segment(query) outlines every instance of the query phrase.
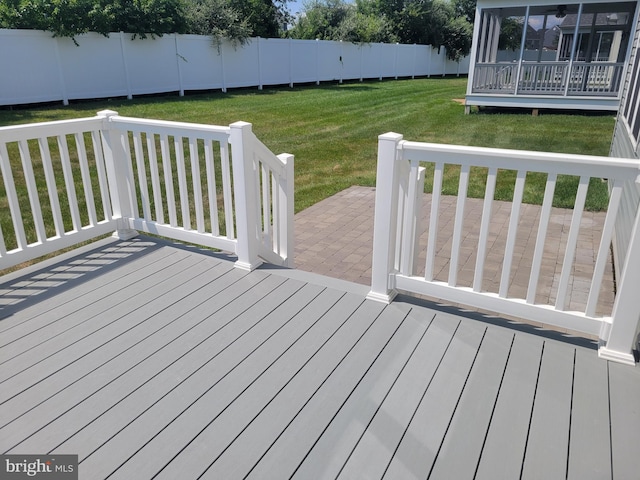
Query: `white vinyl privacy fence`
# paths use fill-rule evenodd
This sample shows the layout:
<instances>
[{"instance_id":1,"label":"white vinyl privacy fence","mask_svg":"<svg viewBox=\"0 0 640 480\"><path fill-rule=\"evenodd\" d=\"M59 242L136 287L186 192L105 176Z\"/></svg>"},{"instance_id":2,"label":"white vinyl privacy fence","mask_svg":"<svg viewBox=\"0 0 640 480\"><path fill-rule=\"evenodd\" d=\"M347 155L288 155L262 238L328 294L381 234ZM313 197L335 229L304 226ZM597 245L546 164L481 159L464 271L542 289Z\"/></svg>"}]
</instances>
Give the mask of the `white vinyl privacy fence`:
<instances>
[{"instance_id":1,"label":"white vinyl privacy fence","mask_svg":"<svg viewBox=\"0 0 640 480\"><path fill-rule=\"evenodd\" d=\"M226 42L216 49L209 37L193 35L166 35L161 37L132 40L129 33L113 33L108 38L94 32L76 37L78 46L69 38L53 38L49 32L0 29L0 105L7 105L70 100L178 92L246 87L255 87L333 81L393 78L468 73L468 58L459 63L447 60L444 48L436 49L423 45L377 44L357 44L329 41L253 38L247 45L235 47Z\"/></svg>"}]
</instances>

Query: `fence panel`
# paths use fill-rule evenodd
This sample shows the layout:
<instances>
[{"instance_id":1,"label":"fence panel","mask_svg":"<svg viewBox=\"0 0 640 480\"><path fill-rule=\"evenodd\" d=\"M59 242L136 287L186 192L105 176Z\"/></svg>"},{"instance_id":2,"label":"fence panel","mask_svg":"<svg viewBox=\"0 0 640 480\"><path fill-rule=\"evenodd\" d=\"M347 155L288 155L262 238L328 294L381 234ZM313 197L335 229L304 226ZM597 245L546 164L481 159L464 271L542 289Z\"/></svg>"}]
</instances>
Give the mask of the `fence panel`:
<instances>
[{"instance_id":1,"label":"fence panel","mask_svg":"<svg viewBox=\"0 0 640 480\"><path fill-rule=\"evenodd\" d=\"M222 67L222 57L210 38L197 35L182 35L177 36L178 48L176 61L179 65L183 90L195 90L218 89L223 88Z\"/></svg>"},{"instance_id":2,"label":"fence panel","mask_svg":"<svg viewBox=\"0 0 640 480\"><path fill-rule=\"evenodd\" d=\"M179 78L176 58L175 39L170 35L160 37L150 40L132 40L125 34L124 47L126 66L126 72L131 88L132 95L159 93L179 90ZM79 39L80 43L84 39Z\"/></svg>"},{"instance_id":3,"label":"fence panel","mask_svg":"<svg viewBox=\"0 0 640 480\"><path fill-rule=\"evenodd\" d=\"M419 75L464 74L468 72L468 60L458 64L445 59L443 48L440 53L427 46L384 44L355 44L348 42L254 38L244 46L234 46L225 40L218 49L209 37L173 34L155 38L133 39L126 33L113 33L107 38L93 32L77 36L78 47L70 38L53 38L49 32L0 29L0 62L11 67L0 70L0 106L60 100L125 96L192 90L223 89L241 87L347 80L405 77Z\"/></svg>"},{"instance_id":4,"label":"fence panel","mask_svg":"<svg viewBox=\"0 0 640 480\"><path fill-rule=\"evenodd\" d=\"M95 98L105 96L125 96L130 94L124 72L124 67L120 34L114 34L108 38L96 33L83 35L82 48L75 45L71 39L61 38L57 40L60 53L60 67L64 77L65 87L69 99ZM96 54L99 50L100 54Z\"/></svg>"},{"instance_id":5,"label":"fence panel","mask_svg":"<svg viewBox=\"0 0 640 480\"><path fill-rule=\"evenodd\" d=\"M258 43L255 39L242 47L235 46L225 41L221 46L221 52L223 56L223 61L225 84L227 88L256 86L260 83L259 78L259 71L260 61L258 55Z\"/></svg>"},{"instance_id":6,"label":"fence panel","mask_svg":"<svg viewBox=\"0 0 640 480\"><path fill-rule=\"evenodd\" d=\"M0 29L0 64L4 67L0 68L0 105L7 105L55 101L65 98L58 59L57 44L49 33L36 31L17 31Z\"/></svg>"},{"instance_id":7,"label":"fence panel","mask_svg":"<svg viewBox=\"0 0 640 480\"><path fill-rule=\"evenodd\" d=\"M290 41L286 39L260 39L260 66L262 85L278 85L289 84L291 80L290 63ZM312 70L306 73L315 79L315 65ZM309 62L310 58L304 61Z\"/></svg>"}]
</instances>

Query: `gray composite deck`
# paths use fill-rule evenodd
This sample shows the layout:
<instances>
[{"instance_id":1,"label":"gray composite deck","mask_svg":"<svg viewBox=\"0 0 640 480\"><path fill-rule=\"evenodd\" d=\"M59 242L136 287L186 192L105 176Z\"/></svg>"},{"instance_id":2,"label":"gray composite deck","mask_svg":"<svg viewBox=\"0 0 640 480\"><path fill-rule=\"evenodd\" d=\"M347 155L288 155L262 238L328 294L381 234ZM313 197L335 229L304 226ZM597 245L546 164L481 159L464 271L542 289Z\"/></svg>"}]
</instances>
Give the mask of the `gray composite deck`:
<instances>
[{"instance_id":1,"label":"gray composite deck","mask_svg":"<svg viewBox=\"0 0 640 480\"><path fill-rule=\"evenodd\" d=\"M301 478L390 479L637 479L640 471L640 369L599 360L593 343L403 297L388 306L365 299L366 287L295 271L265 268L249 273L233 268L232 258L145 237L126 242L108 240L0 278L0 453L70 453L80 455L80 478L259 479Z\"/></svg>"}]
</instances>

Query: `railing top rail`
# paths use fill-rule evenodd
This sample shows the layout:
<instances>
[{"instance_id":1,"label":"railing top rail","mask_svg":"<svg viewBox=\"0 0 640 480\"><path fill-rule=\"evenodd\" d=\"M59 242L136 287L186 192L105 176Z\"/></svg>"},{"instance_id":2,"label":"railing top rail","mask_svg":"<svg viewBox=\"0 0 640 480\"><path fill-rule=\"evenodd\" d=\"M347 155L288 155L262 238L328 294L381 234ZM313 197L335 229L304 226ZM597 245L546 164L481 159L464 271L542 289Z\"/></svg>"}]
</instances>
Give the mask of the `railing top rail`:
<instances>
[{"instance_id":1,"label":"railing top rail","mask_svg":"<svg viewBox=\"0 0 640 480\"><path fill-rule=\"evenodd\" d=\"M174 136L185 132L200 135L207 134L207 137L221 141L227 141L230 133L230 127L226 126L222 126L170 121L148 119L129 117L125 117L117 115L108 116L110 122L122 128L138 132L144 132L152 129L154 133L165 134Z\"/></svg>"},{"instance_id":2,"label":"railing top rail","mask_svg":"<svg viewBox=\"0 0 640 480\"><path fill-rule=\"evenodd\" d=\"M449 145L407 141L402 141L399 145L404 159L431 162L441 162L459 165L480 166L490 166L503 169L535 171L573 175L583 175L588 174L594 177L629 179L631 174L636 177L640 176L640 160L598 156L505 149Z\"/></svg>"},{"instance_id":3,"label":"railing top rail","mask_svg":"<svg viewBox=\"0 0 640 480\"><path fill-rule=\"evenodd\" d=\"M0 127L0 141L5 142L12 142L37 138L79 133L100 129L101 128L103 119L99 117L85 118L36 123L30 124Z\"/></svg>"},{"instance_id":4,"label":"railing top rail","mask_svg":"<svg viewBox=\"0 0 640 480\"><path fill-rule=\"evenodd\" d=\"M255 152L259 159L261 161L277 174L283 176L286 174L285 166L287 161L283 161L284 156L281 158L275 154L254 135L253 136L254 146Z\"/></svg>"}]
</instances>

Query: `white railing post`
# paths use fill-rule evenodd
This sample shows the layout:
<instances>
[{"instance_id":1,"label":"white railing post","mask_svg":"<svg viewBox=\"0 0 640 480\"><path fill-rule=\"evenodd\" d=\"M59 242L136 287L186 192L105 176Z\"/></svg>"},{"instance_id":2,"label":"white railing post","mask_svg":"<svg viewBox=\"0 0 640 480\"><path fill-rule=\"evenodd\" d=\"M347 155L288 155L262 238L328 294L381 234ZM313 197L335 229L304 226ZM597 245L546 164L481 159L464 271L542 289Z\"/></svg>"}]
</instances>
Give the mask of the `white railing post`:
<instances>
[{"instance_id":1,"label":"white railing post","mask_svg":"<svg viewBox=\"0 0 640 480\"><path fill-rule=\"evenodd\" d=\"M255 269L262 263L258 257L258 245L259 235L257 205L257 167L253 157L252 148L252 124L245 122L237 122L230 125L230 140L232 151L233 182L237 235L237 259L235 267L250 271Z\"/></svg>"},{"instance_id":2,"label":"white railing post","mask_svg":"<svg viewBox=\"0 0 640 480\"><path fill-rule=\"evenodd\" d=\"M279 230L278 238L279 242L279 254L285 259L285 267L294 268L294 156L289 154L281 154L277 156L284 164L286 173L284 178L280 180L277 193L279 196L278 207L280 210L278 217L280 222L277 227Z\"/></svg>"},{"instance_id":3,"label":"white railing post","mask_svg":"<svg viewBox=\"0 0 640 480\"><path fill-rule=\"evenodd\" d=\"M640 325L640 297L638 293L638 285L640 285L640 244L640 207L637 212L621 278L617 291L612 314L612 322L609 328L604 328L600 336L601 342L605 344L600 347L598 353L601 358L612 360L632 365L636 365L633 350L638 346L638 329ZM640 184L640 175L635 181Z\"/></svg>"},{"instance_id":4,"label":"white railing post","mask_svg":"<svg viewBox=\"0 0 640 480\"><path fill-rule=\"evenodd\" d=\"M128 220L134 216L132 205L134 198L132 194L134 188L133 179L130 174L130 170L127 166L127 158L122 141L122 134L111 126L110 118L118 115L116 111L104 110L97 113L97 116L104 119L101 134L103 151L113 215L117 220L117 230L113 235L122 240L126 240L137 236L138 232L130 227Z\"/></svg>"},{"instance_id":5,"label":"white railing post","mask_svg":"<svg viewBox=\"0 0 640 480\"><path fill-rule=\"evenodd\" d=\"M390 280L390 276L394 268L396 247L398 204L399 166L398 157L398 146L404 136L394 133L387 133L379 136L378 150L373 245L371 290L366 298L387 303L391 302L397 293Z\"/></svg>"}]
</instances>

